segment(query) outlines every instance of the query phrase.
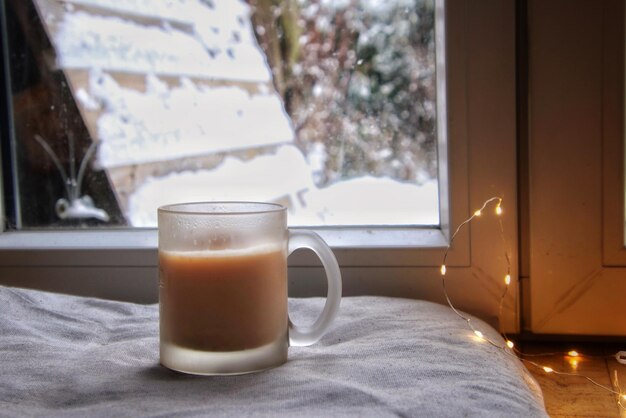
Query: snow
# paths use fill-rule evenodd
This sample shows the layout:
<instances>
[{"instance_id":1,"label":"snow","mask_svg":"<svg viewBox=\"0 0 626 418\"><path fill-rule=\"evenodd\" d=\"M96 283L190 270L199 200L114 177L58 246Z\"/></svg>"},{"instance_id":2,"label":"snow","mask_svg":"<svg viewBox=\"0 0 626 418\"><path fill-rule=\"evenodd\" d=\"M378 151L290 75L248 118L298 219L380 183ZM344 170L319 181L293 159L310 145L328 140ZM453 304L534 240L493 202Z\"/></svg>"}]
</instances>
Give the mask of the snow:
<instances>
[{"instance_id":1,"label":"snow","mask_svg":"<svg viewBox=\"0 0 626 418\"><path fill-rule=\"evenodd\" d=\"M58 64L63 68L87 69L91 68L132 73L147 73L227 80L267 82L272 79L263 54L257 44L250 26L249 7L237 0L219 1L215 7L211 8L198 2L186 1L179 2L188 7L178 10L171 1L163 3L159 8L159 2L149 2L152 6L141 8L145 1L136 0L129 3L111 0L84 0L76 3L94 4L98 6L141 15L151 15L163 18L173 11L172 19L184 21L190 25L187 31L166 21L160 26L137 23L127 18L91 14L81 11L65 13L56 33L55 42Z\"/></svg>"},{"instance_id":2,"label":"snow","mask_svg":"<svg viewBox=\"0 0 626 418\"><path fill-rule=\"evenodd\" d=\"M194 0L161 0L157 1L151 0L69 0L72 4L87 6L95 6L101 8L134 15L157 18L173 21L192 23L198 14L206 8L201 2Z\"/></svg>"},{"instance_id":3,"label":"snow","mask_svg":"<svg viewBox=\"0 0 626 418\"><path fill-rule=\"evenodd\" d=\"M345 9L352 5L350 3L357 3L354 7L367 13L373 15L390 13L393 9L401 7L411 8L415 6L415 0L395 0L391 1L387 0L360 0L356 2L349 0L321 0L320 4L325 8L333 8L339 10ZM311 4L305 11L309 16L313 16L318 13L319 6L316 4ZM300 0L301 7L308 3L308 1Z\"/></svg>"},{"instance_id":4,"label":"snow","mask_svg":"<svg viewBox=\"0 0 626 418\"><path fill-rule=\"evenodd\" d=\"M178 202L224 200L287 201L290 205L289 222L291 226L332 225L434 225L439 224L438 211L438 187L436 181L430 181L422 185L404 183L387 177L381 178L366 176L340 181L324 188L316 188L311 176L311 168L298 149L291 145L284 145L274 154L260 156L245 162L232 157L226 158L221 165L212 170L187 171L149 179L130 196L128 216L131 224L136 227L153 227L157 225L157 208L162 205Z\"/></svg>"},{"instance_id":5,"label":"snow","mask_svg":"<svg viewBox=\"0 0 626 418\"><path fill-rule=\"evenodd\" d=\"M240 0L223 0L212 2L193 0L72 0L72 3L114 12L115 16L75 11L72 6L59 23L54 40L58 63L63 68L84 69L90 72L89 86L76 90L76 98L86 111L101 111L97 121L97 137L100 142L95 165L99 168L109 168L289 142L293 141L294 133L278 95L267 87L271 75L263 54L254 37L250 21L250 7ZM111 72L120 72L146 75L146 92L123 87L117 83ZM221 87L209 87L190 80L217 80L231 84ZM132 16L143 16L162 20L162 25L139 23ZM232 81L262 85L252 95ZM180 78L179 85L169 86L159 76Z\"/></svg>"},{"instance_id":6,"label":"snow","mask_svg":"<svg viewBox=\"0 0 626 418\"><path fill-rule=\"evenodd\" d=\"M327 187L308 191L302 196L307 208L300 214L296 214L294 221L299 225L439 225L438 190L438 184L436 180L432 180L420 185L402 182L386 177L363 176L337 182Z\"/></svg>"},{"instance_id":7,"label":"snow","mask_svg":"<svg viewBox=\"0 0 626 418\"><path fill-rule=\"evenodd\" d=\"M98 150L96 166L108 168L117 166L180 158L195 155L290 142L294 135L290 122L277 95L269 92L251 95L245 90L237 86L210 87L197 84L186 78L180 79L180 85L171 87L154 75L146 76L146 92L121 87L110 75L93 70L90 74L89 91L79 93L78 98L84 106L90 108L99 107L103 110L97 122L98 137L101 142Z\"/></svg>"},{"instance_id":8,"label":"snow","mask_svg":"<svg viewBox=\"0 0 626 418\"><path fill-rule=\"evenodd\" d=\"M259 156L245 162L233 157L227 157L219 166L212 170L185 171L164 176L150 178L129 197L128 219L133 226L144 227L156 226L156 210L159 206L172 203L196 201L235 200L270 201L287 197L298 203L298 193L314 188L309 168L303 156L295 146L285 144L273 154Z\"/></svg>"}]
</instances>

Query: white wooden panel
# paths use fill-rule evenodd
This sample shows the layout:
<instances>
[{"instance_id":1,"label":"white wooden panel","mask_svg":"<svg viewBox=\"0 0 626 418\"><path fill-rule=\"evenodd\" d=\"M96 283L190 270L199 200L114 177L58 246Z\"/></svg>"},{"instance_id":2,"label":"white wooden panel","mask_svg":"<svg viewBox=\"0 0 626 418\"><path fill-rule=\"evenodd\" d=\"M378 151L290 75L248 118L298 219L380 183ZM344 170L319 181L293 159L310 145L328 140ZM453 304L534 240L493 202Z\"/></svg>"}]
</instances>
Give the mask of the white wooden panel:
<instances>
[{"instance_id":1,"label":"white wooden panel","mask_svg":"<svg viewBox=\"0 0 626 418\"><path fill-rule=\"evenodd\" d=\"M531 331L535 333L560 334L626 335L626 323L614 319L626 311L618 296L626 294L626 270L605 268L603 261L603 185L605 180L603 142L606 138L607 117L612 110L604 107L616 101L607 97L606 65L610 62L605 36L617 21L610 17L623 8L622 1L607 0L596 2L577 0L532 0L529 4L529 90L530 253L531 257L530 280Z\"/></svg>"},{"instance_id":2,"label":"white wooden panel","mask_svg":"<svg viewBox=\"0 0 626 418\"><path fill-rule=\"evenodd\" d=\"M624 89L625 69L624 61L625 57L624 50L626 33L624 29L626 19L623 2L617 1L611 1L608 6L604 17L606 22L603 28L603 48L604 52L603 69L603 157L604 161L603 174L603 260L605 266L626 266L626 252L624 235L625 227L625 208L624 201L625 197L624 170L624 100L626 93Z\"/></svg>"}]
</instances>

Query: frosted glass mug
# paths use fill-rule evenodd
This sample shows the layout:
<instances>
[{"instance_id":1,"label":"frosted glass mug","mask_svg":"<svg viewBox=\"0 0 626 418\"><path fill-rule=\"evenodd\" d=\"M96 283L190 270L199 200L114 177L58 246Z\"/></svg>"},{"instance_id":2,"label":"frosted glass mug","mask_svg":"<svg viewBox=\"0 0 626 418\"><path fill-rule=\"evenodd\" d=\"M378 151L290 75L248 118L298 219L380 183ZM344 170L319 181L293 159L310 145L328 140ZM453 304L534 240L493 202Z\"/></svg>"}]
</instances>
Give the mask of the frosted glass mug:
<instances>
[{"instance_id":1,"label":"frosted glass mug","mask_svg":"<svg viewBox=\"0 0 626 418\"><path fill-rule=\"evenodd\" d=\"M303 346L313 344L321 338L338 312L341 296L341 276L336 260L331 250L316 233L299 230L287 230L287 209L279 204L248 202L202 202L169 205L158 208L159 265L160 357L161 364L171 369L192 374L241 374L278 366L287 360L288 345ZM318 319L308 328L299 327L291 322L288 315L287 270L287 257L291 252L304 247L313 250L321 260L326 272L328 283L328 293L324 308Z\"/></svg>"}]
</instances>

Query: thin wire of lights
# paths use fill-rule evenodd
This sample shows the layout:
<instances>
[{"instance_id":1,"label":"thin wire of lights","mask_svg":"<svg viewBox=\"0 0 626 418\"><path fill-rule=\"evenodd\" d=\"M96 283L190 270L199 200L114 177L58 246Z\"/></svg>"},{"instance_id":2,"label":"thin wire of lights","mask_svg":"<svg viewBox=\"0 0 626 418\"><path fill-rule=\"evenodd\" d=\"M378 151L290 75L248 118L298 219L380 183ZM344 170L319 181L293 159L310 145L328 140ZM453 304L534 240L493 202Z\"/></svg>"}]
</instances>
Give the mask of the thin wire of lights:
<instances>
[{"instance_id":1,"label":"thin wire of lights","mask_svg":"<svg viewBox=\"0 0 626 418\"><path fill-rule=\"evenodd\" d=\"M504 333L505 346L493 341L473 325L471 318L465 315L457 309L452 302L447 291L445 278L448 270L446 264L447 257L454 240L461 230L475 219L482 217L488 205L495 203L494 213L497 217L500 236L505 251L506 269L506 274L503 279L504 288L499 301L498 318L501 318L503 306L510 285L512 281L511 274L511 261L508 251L501 216L504 212L502 208L502 197L492 197L484 202L482 206L456 228L444 253L440 269L443 292L447 303L454 313L464 321L477 339L483 341L509 355L519 359L525 363L542 370L547 374L579 377L600 388L617 396L617 404L621 409L626 410L626 393L621 390L616 371L614 371L613 385L617 390L604 385L585 375L558 370L525 358L533 356L562 355L570 359L570 364L574 370L578 367L579 359L583 358L582 354L576 351L529 354L523 353L517 349L512 341L508 339ZM609 357L614 357L618 363L626 365L626 351L620 351ZM594 357L586 355L584 357Z\"/></svg>"}]
</instances>

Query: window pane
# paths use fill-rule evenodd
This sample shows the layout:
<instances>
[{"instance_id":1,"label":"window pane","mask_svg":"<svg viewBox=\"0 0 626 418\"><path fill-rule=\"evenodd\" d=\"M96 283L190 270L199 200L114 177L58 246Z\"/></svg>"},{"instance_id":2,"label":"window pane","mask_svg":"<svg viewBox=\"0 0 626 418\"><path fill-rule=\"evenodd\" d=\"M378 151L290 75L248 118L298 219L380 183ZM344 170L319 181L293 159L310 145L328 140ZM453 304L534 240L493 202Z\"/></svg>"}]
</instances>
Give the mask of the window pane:
<instances>
[{"instance_id":1,"label":"window pane","mask_svg":"<svg viewBox=\"0 0 626 418\"><path fill-rule=\"evenodd\" d=\"M4 55L10 87L13 135L3 154L9 206L13 213L13 228L108 226L155 227L157 207L168 202L198 200L257 200L281 202L289 207L291 225L439 225L438 209L434 0L351 1L287 0L282 1L194 0L161 1L139 0L5 0L8 51Z\"/></svg>"}]
</instances>

